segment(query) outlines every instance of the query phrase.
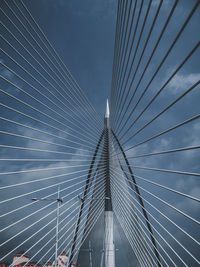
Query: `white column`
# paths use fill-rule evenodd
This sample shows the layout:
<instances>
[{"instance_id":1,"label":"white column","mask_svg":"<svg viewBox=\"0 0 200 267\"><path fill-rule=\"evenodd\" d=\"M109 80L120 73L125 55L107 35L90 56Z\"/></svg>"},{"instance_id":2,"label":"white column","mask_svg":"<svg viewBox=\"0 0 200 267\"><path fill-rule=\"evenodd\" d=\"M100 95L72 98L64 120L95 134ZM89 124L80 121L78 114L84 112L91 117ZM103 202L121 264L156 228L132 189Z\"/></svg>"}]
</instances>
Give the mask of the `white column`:
<instances>
[{"instance_id":1,"label":"white column","mask_svg":"<svg viewBox=\"0 0 200 267\"><path fill-rule=\"evenodd\" d=\"M113 231L113 211L105 211L105 237L104 242L105 260L105 267L115 267L115 253Z\"/></svg>"}]
</instances>

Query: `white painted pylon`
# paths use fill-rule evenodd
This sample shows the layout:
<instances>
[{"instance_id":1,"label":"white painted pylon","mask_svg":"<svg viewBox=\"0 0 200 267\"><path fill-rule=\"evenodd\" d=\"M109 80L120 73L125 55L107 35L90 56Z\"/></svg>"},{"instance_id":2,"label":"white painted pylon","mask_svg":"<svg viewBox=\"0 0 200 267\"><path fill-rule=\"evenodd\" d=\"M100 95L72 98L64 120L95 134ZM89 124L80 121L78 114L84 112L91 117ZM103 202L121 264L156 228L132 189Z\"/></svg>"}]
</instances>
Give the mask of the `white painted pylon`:
<instances>
[{"instance_id":1,"label":"white painted pylon","mask_svg":"<svg viewBox=\"0 0 200 267\"><path fill-rule=\"evenodd\" d=\"M106 109L105 118L109 118L110 116L109 105L108 98L107 100Z\"/></svg>"}]
</instances>

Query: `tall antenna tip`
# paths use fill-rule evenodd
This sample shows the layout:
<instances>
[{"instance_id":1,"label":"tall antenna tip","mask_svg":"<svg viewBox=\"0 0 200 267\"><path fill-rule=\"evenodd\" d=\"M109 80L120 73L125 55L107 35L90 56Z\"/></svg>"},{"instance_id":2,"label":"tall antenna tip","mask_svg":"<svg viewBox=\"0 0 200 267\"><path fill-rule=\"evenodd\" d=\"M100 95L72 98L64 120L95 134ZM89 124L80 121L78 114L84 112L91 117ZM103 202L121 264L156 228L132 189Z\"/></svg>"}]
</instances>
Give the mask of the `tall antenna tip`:
<instances>
[{"instance_id":1,"label":"tall antenna tip","mask_svg":"<svg viewBox=\"0 0 200 267\"><path fill-rule=\"evenodd\" d=\"M106 109L105 118L109 118L110 114L109 107L109 103L107 98Z\"/></svg>"}]
</instances>

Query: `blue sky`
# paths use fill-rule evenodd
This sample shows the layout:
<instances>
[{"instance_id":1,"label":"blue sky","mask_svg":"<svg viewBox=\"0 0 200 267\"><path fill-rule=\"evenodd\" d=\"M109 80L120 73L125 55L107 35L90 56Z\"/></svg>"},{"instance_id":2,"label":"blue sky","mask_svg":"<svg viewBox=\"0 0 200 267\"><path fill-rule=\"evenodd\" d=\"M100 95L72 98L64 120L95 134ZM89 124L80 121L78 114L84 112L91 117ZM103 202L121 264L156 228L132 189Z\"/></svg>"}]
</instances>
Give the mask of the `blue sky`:
<instances>
[{"instance_id":1,"label":"blue sky","mask_svg":"<svg viewBox=\"0 0 200 267\"><path fill-rule=\"evenodd\" d=\"M84 99L78 95L79 103L74 103L71 92L67 97L62 89L62 83L53 80L58 72L53 73L53 79L47 74L51 72L31 46L35 44L3 1L0 3L2 20L1 31L3 38L0 46L8 55L1 51L0 59L1 89L1 102L0 113L3 118L0 122L1 130L29 137L23 138L1 134L1 145L19 146L33 150L16 150L1 147L1 158L55 159L55 154L58 162L7 162L1 165L1 172L14 171L24 171L26 172L8 176L1 175L1 186L29 181L50 176L65 175L67 166L67 173L73 172L73 168L69 165L77 160L84 166L75 167L81 174L86 175L91 156L102 129L105 109L106 99L110 97L117 7L117 1L113 0L57 0L25 0L24 2L73 76L100 116L92 118L87 113L91 110L89 106L84 106ZM132 139L128 140L133 134L200 79L199 66L199 47L173 78L159 96L136 123L132 129L122 138L131 123L140 113L196 44L199 40L200 7L198 7L190 22L184 30L176 44L148 89L134 113L123 127L121 132L114 127L125 150L132 166L141 166L199 173L199 150L133 159L131 157L142 154L190 146L199 145L200 127L199 119L133 149L126 150L146 139L198 114L200 110L199 105L200 94L199 85L178 103L148 126ZM123 124L167 51L196 1L189 1L183 0L178 3L174 14L141 82L122 123ZM200 194L199 177L171 174L133 168L134 174L149 180L172 188L198 198ZM125 108L138 82L172 6L172 1L166 0L163 4L153 31L128 97ZM138 178L137 181L140 186L159 196L196 219L199 219L199 204L148 184ZM162 211L199 241L199 225L190 225L188 221L144 192L143 196ZM198 249L162 216L146 204L152 213L173 235L177 235L180 241L198 257ZM6 199L8 195L13 196L32 190L37 190L42 186L50 186L63 181L63 177L39 183L28 184L19 190L8 189L2 192L1 200ZM154 0L143 33L130 77L132 77L158 5L160 1ZM30 203L30 197L42 197L41 191L25 198L2 205L1 214L7 209L11 210ZM35 217L24 221L2 235L3 241L33 222ZM172 244L188 263L192 264L184 252L170 236L166 239ZM137 42L149 1L145 1L136 37ZM56 207L56 202L41 212L38 217L42 217ZM28 231L21 239L25 239L44 225L41 221L33 231ZM35 212L44 205L39 203L30 207L29 212ZM16 38L27 48L28 52L8 33L8 29L15 34ZM25 171L35 168L47 168L49 170L30 173ZM19 213L11 215L10 220L14 221L21 218L23 214ZM166 232L151 219L151 223L158 228L161 234L165 237ZM55 194L56 186L45 191L45 194ZM30 41L29 46L18 31L19 29ZM13 20L13 24L2 14L2 10ZM76 198L71 202L77 209L79 204ZM23 58L13 50L10 44L22 54ZM16 63L21 64L30 74L26 73ZM9 221L3 219L2 223L5 228ZM71 190L61 192L62 196L69 194ZM6 245L2 255L11 249ZM30 240L25 246L31 246L34 242ZM140 1L138 1L136 11L138 15ZM76 174L70 174L68 178L76 178ZM31 62L36 68L32 68L26 61ZM54 222L48 226L48 231L53 227ZM165 250L171 253L169 248L164 245ZM32 149L46 150L46 152L36 151ZM132 57L136 46L136 42L133 47ZM23 77L29 84L23 81L19 76ZM86 139L87 129L89 129L89 135ZM161 241L160 237L155 233L156 238ZM16 245L17 241L12 243L12 248ZM32 95L35 99L31 98L25 92ZM35 59L43 65L37 65ZM40 73L48 78L44 80ZM77 182L83 182L81 176ZM40 235L35 236L34 243ZM47 153L53 150L56 154ZM130 84L130 79L127 84L127 89ZM48 218L55 218L53 214ZM74 149L65 146L74 146ZM30 28L26 22L25 27ZM43 142L35 140L40 138ZM70 200L68 195L65 200ZM13 7L13 3L7 2ZM66 205L62 210L70 206ZM35 248L31 251L35 254ZM42 101L43 105L36 100ZM35 109L30 108L31 104ZM26 114L26 116L16 110ZM15 109L11 110L8 106ZM7 121L11 120L17 123Z\"/></svg>"},{"instance_id":2,"label":"blue sky","mask_svg":"<svg viewBox=\"0 0 200 267\"><path fill-rule=\"evenodd\" d=\"M116 12L117 5L115 1L111 0L107 1L53 1L34 1L34 5L31 1L27 1L27 5L55 48L66 64L77 81L99 112L103 115L105 108L105 99L110 96L110 90L112 70L113 52L115 30Z\"/></svg>"}]
</instances>

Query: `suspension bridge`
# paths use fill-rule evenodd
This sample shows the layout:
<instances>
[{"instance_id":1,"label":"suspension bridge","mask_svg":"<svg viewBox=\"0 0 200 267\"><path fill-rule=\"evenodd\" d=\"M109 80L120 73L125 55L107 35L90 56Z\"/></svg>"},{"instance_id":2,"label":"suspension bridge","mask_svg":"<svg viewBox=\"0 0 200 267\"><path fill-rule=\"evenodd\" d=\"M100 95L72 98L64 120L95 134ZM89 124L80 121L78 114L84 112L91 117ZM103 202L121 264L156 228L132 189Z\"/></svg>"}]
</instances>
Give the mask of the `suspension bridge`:
<instances>
[{"instance_id":1,"label":"suspension bridge","mask_svg":"<svg viewBox=\"0 0 200 267\"><path fill-rule=\"evenodd\" d=\"M113 53L113 65L109 100L105 100L105 117L100 116L63 61L30 11L23 0L1 0L0 5L1 30L0 87L0 267L43 266L119 267L124 266L184 266L191 267L200 266L200 122L200 76L199 69L200 55L199 50L200 0L118 0L116 14L116 26Z\"/></svg>"}]
</instances>

